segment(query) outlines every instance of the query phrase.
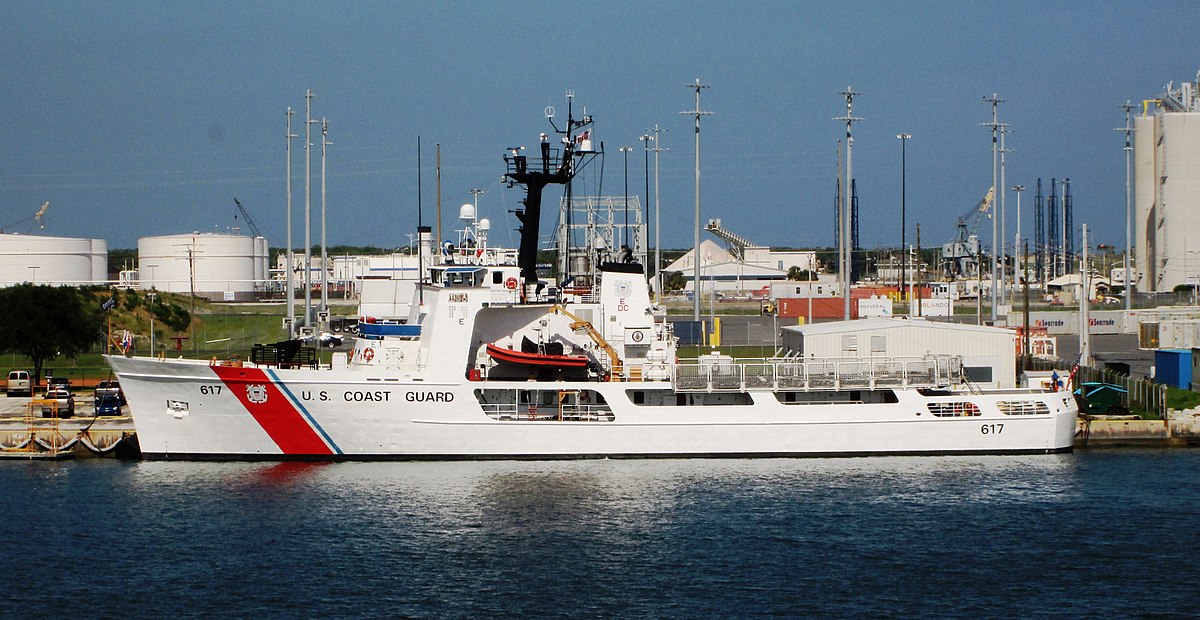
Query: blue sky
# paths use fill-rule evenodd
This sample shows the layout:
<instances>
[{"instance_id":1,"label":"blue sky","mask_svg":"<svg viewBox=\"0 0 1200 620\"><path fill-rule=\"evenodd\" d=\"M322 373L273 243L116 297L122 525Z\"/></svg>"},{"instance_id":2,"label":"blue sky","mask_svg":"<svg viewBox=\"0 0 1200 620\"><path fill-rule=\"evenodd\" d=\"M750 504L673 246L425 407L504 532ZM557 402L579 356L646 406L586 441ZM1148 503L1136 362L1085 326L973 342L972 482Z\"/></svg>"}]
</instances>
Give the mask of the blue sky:
<instances>
[{"instance_id":1,"label":"blue sky","mask_svg":"<svg viewBox=\"0 0 1200 620\"><path fill-rule=\"evenodd\" d=\"M1121 103L1156 97L1167 83L1194 79L1200 64L1195 35L1200 3L1034 2L564 2L203 2L9 2L0 5L0 76L0 228L29 233L32 215L45 200L51 203L42 234L106 238L110 248L135 247L137 237L235 228L236 195L274 246L285 239L285 108L296 108L295 131L303 136L304 89L314 89L313 116L330 120L327 191L330 243L405 246L417 222L417 136L424 142L424 208L434 217L434 145L441 143L444 227L478 186L481 214L493 220L493 241L509 244L520 192L502 188L504 147L536 143L548 104L563 112L568 88L596 120L595 135L606 144L603 193L622 193L620 146L635 146L629 162L630 192L643 193L644 160L638 136L656 123L664 128L661 179L664 248L691 245L693 156L690 82L706 82L701 154L703 213L756 242L779 246L826 246L831 243L837 142L844 132L842 89L857 89L854 169L861 197L861 243L868 248L899 244L900 146L895 134L907 132L908 241L920 223L925 247L950 240L957 218L978 203L991 183L990 110L983 97L999 93L1001 121L1009 123L1007 185L1071 177L1077 227L1087 222L1096 243L1124 244L1124 170ZM296 246L303 242L303 154L303 138L292 143ZM319 145L313 156L313 210L319 207ZM1031 190L1022 198L1025 236L1032 235ZM1007 219L1011 237L1017 204L1010 193Z\"/></svg>"}]
</instances>

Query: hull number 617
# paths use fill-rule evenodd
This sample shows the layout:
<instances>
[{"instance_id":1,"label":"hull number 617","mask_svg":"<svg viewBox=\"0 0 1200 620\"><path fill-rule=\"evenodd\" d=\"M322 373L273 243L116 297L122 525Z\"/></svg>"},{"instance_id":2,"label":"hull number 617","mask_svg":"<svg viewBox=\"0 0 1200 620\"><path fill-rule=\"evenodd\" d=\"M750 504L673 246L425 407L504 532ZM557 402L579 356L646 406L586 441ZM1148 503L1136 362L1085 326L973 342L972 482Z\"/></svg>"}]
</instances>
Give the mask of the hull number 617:
<instances>
[{"instance_id":1,"label":"hull number 617","mask_svg":"<svg viewBox=\"0 0 1200 620\"><path fill-rule=\"evenodd\" d=\"M997 435L1002 433L1004 427L1004 423L995 423L993 424L985 424L981 425L981 433L985 435L991 434L995 434Z\"/></svg>"}]
</instances>

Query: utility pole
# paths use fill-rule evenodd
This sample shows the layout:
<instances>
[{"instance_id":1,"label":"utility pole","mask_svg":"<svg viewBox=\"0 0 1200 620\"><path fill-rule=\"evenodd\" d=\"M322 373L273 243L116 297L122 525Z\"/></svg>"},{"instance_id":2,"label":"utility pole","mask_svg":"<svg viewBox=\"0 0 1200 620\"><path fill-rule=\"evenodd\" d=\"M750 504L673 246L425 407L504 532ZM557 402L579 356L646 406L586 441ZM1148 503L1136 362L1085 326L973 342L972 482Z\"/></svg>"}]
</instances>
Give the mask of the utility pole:
<instances>
[{"instance_id":1,"label":"utility pole","mask_svg":"<svg viewBox=\"0 0 1200 620\"><path fill-rule=\"evenodd\" d=\"M899 290L902 297L904 292L908 265L906 247L906 141L912 138L911 134L902 133L895 136L901 141L902 147L902 165L901 220L901 252L902 262L899 283Z\"/></svg>"},{"instance_id":2,"label":"utility pole","mask_svg":"<svg viewBox=\"0 0 1200 620\"><path fill-rule=\"evenodd\" d=\"M295 304L293 271L294 267L294 254L292 232L292 170L291 147L292 140L299 136L292 133L291 120L294 113L290 105L286 112L287 125L286 136L287 169L286 173L287 181L286 193L287 211L286 218L287 224L286 228L287 234L286 265L285 269L286 275L285 287L288 331L287 338L291 339L294 334Z\"/></svg>"},{"instance_id":3,"label":"utility pole","mask_svg":"<svg viewBox=\"0 0 1200 620\"><path fill-rule=\"evenodd\" d=\"M655 172L655 216L654 220L655 236L655 258L654 273L657 281L656 294L656 304L661 300L661 292L664 284L661 275L661 268L660 217L661 210L659 174L659 153L669 149L661 147L660 135L662 131L668 131L660 128L657 122L653 129L654 134Z\"/></svg>"},{"instance_id":4,"label":"utility pole","mask_svg":"<svg viewBox=\"0 0 1200 620\"><path fill-rule=\"evenodd\" d=\"M1029 369L1030 347L1030 336L1029 331L1030 327L1029 304L1028 252L1028 244L1027 242L1022 245L1023 249L1023 295L1024 299L1022 355L1023 359L1021 367L1023 371ZM1018 199L1020 195L1018 192Z\"/></svg>"},{"instance_id":5,"label":"utility pole","mask_svg":"<svg viewBox=\"0 0 1200 620\"><path fill-rule=\"evenodd\" d=\"M1125 110L1126 121L1124 127L1115 130L1124 132L1125 138L1125 144L1124 148L1126 169L1126 180L1125 184L1126 194L1125 201L1126 207L1125 218L1126 238L1124 260L1124 308L1126 312L1131 311L1131 295L1133 284L1133 276L1131 268L1132 235L1131 190L1131 159L1132 153L1131 134L1134 130L1131 119L1131 110L1134 106L1128 101L1121 107Z\"/></svg>"},{"instance_id":6,"label":"utility pole","mask_svg":"<svg viewBox=\"0 0 1200 620\"><path fill-rule=\"evenodd\" d=\"M701 116L713 115L712 112L700 110L700 90L711 87L701 83L698 77L694 83L685 87L695 90L695 105L693 110L681 112L681 114L693 115L695 119L694 139L695 145L695 215L694 248L693 309L693 320L698 323L700 319L700 289L701 279L700 256L700 232L701 228L700 213L700 120Z\"/></svg>"},{"instance_id":7,"label":"utility pole","mask_svg":"<svg viewBox=\"0 0 1200 620\"><path fill-rule=\"evenodd\" d=\"M994 204L992 215L992 245L991 308L991 319L993 323L997 320L998 266L999 257L998 246L998 224ZM990 102L992 109L992 119L990 123L983 123L982 126L990 127L992 134L992 187L997 188L998 147L999 143L998 134L1001 125L998 121L998 104L1003 102L995 93L990 97L983 97L984 101Z\"/></svg>"},{"instance_id":8,"label":"utility pole","mask_svg":"<svg viewBox=\"0 0 1200 620\"><path fill-rule=\"evenodd\" d=\"M1017 213L1016 230L1014 239L1013 276L1015 282L1018 271L1018 253L1021 247L1021 193L1026 188L1022 185L1013 185L1012 190L1017 194ZM1013 302L1015 305L1015 299L1016 291L1013 289Z\"/></svg>"},{"instance_id":9,"label":"utility pole","mask_svg":"<svg viewBox=\"0 0 1200 620\"><path fill-rule=\"evenodd\" d=\"M1005 137L1009 130L1008 124L1000 123L1000 158L999 185L995 186L999 201L999 231L1000 251L998 255L1000 276L1000 303L1005 305L1009 303L1006 268L1006 259L1007 247L1006 238L1007 234L1006 221L1006 192L1002 191L1006 184L1005 176L1006 158L1007 150L1005 144Z\"/></svg>"},{"instance_id":10,"label":"utility pole","mask_svg":"<svg viewBox=\"0 0 1200 620\"><path fill-rule=\"evenodd\" d=\"M1090 296L1090 270L1088 262L1088 228L1086 222L1082 227L1082 249L1080 263L1080 293L1079 297L1080 311L1080 324L1079 335L1080 365L1091 366L1090 337L1090 310L1089 306Z\"/></svg>"},{"instance_id":11,"label":"utility pole","mask_svg":"<svg viewBox=\"0 0 1200 620\"><path fill-rule=\"evenodd\" d=\"M844 304L843 320L851 320L851 264L852 260L851 251L851 200L850 191L852 176L852 123L864 119L853 116L852 111L853 100L859 93L848 86L846 90L841 92L846 102L846 115L832 120L844 120L846 124L846 164L845 181L842 187L843 209L844 216L841 234L842 253L841 260L841 272L843 276L843 285Z\"/></svg>"}]
</instances>

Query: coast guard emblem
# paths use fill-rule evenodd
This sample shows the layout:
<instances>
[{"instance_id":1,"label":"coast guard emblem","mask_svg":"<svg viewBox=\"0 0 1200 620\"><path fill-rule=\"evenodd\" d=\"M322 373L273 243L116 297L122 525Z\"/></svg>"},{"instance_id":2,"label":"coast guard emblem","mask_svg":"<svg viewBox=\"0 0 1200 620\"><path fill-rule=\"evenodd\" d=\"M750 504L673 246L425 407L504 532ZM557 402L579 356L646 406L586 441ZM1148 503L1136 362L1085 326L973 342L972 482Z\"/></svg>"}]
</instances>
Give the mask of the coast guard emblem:
<instances>
[{"instance_id":1,"label":"coast guard emblem","mask_svg":"<svg viewBox=\"0 0 1200 620\"><path fill-rule=\"evenodd\" d=\"M247 385L247 398L250 403L261 404L266 402L268 398L268 394L265 385L259 384Z\"/></svg>"}]
</instances>

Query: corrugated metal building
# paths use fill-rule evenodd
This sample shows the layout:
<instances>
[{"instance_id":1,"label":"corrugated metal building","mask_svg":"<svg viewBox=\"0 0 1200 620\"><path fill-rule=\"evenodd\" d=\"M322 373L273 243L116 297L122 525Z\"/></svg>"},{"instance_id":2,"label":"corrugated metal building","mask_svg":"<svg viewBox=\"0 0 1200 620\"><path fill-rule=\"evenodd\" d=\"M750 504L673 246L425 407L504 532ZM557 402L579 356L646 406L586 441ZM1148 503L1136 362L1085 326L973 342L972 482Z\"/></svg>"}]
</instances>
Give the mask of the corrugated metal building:
<instances>
[{"instance_id":1,"label":"corrugated metal building","mask_svg":"<svg viewBox=\"0 0 1200 620\"><path fill-rule=\"evenodd\" d=\"M1016 388L1016 335L1014 331L1002 328L898 318L873 318L851 321L841 321L783 328L782 346L792 354L818 358L913 357L929 355L953 355L962 357L965 372L971 381L984 387Z\"/></svg>"}]
</instances>

